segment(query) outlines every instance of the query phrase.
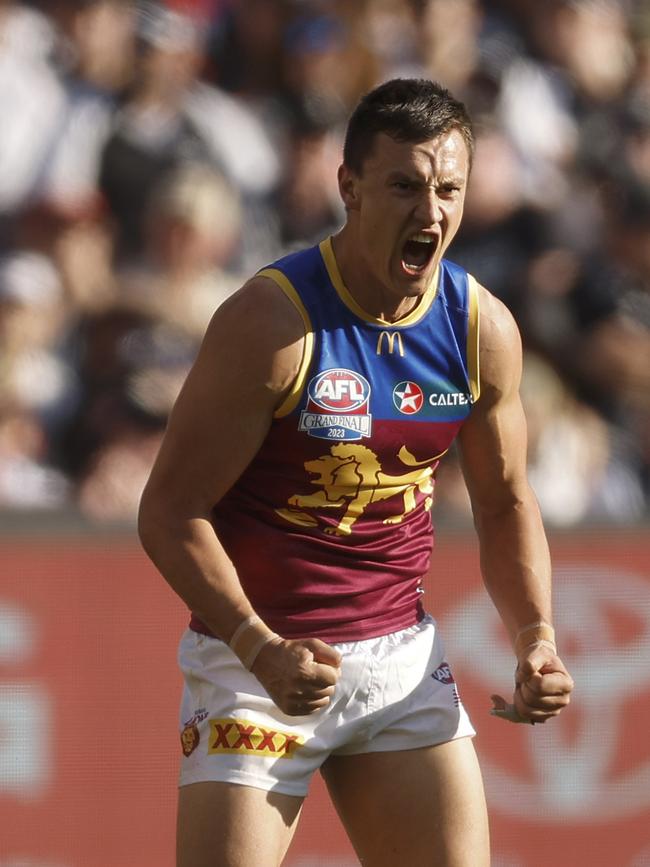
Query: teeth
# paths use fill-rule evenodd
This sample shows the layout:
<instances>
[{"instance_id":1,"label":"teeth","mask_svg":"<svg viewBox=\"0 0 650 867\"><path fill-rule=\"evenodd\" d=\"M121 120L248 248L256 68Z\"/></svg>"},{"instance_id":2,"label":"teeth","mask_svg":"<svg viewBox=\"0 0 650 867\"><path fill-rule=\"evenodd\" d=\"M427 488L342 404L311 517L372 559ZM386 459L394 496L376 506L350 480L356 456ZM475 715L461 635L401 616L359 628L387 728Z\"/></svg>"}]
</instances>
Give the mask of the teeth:
<instances>
[{"instance_id":1,"label":"teeth","mask_svg":"<svg viewBox=\"0 0 650 867\"><path fill-rule=\"evenodd\" d=\"M434 239L431 235L426 234L422 232L419 232L411 236L409 240L421 243L426 243L428 244L433 243Z\"/></svg>"}]
</instances>

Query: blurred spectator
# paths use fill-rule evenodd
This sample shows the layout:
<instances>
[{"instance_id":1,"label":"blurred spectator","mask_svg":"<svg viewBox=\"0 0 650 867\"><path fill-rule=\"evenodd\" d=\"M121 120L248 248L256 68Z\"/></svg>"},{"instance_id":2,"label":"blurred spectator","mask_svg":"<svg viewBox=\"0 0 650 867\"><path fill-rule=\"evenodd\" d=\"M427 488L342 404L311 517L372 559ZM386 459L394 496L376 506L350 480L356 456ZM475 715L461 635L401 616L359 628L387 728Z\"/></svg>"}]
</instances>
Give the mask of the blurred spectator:
<instances>
[{"instance_id":1,"label":"blurred spectator","mask_svg":"<svg viewBox=\"0 0 650 867\"><path fill-rule=\"evenodd\" d=\"M298 14L288 21L284 35L283 52L283 79L286 101L302 116L321 126L333 127L344 123L357 94L373 82L367 75L368 51L354 39L354 33L346 19L316 6Z\"/></svg>"},{"instance_id":2,"label":"blurred spectator","mask_svg":"<svg viewBox=\"0 0 650 867\"><path fill-rule=\"evenodd\" d=\"M301 120L296 119L291 129L292 133L287 147L289 167L279 191L277 206L280 222L279 230L281 243L288 248L311 242L316 243L342 226L342 205L336 180L342 144L340 138L325 125L319 125L315 120L305 117Z\"/></svg>"},{"instance_id":3,"label":"blurred spectator","mask_svg":"<svg viewBox=\"0 0 650 867\"><path fill-rule=\"evenodd\" d=\"M422 65L421 74L442 82L459 98L465 97L480 60L480 43L479 38L483 24L484 12L478 0L409 0L414 16L419 58Z\"/></svg>"},{"instance_id":4,"label":"blurred spectator","mask_svg":"<svg viewBox=\"0 0 650 867\"><path fill-rule=\"evenodd\" d=\"M56 33L51 21L39 12L13 0L0 0L0 112L3 118L2 132L0 136L0 215L9 216L12 210L20 208L31 196L37 184L49 143L57 133L65 103L65 94L53 67L56 42Z\"/></svg>"},{"instance_id":5,"label":"blurred spectator","mask_svg":"<svg viewBox=\"0 0 650 867\"><path fill-rule=\"evenodd\" d=\"M45 429L54 430L60 427L77 400L77 382L75 370L65 361L60 352L68 322L60 277L53 263L39 252L23 251L8 255L0 261L0 344L2 351L0 366L0 400L11 405L19 405L38 417Z\"/></svg>"},{"instance_id":6,"label":"blurred spectator","mask_svg":"<svg viewBox=\"0 0 650 867\"><path fill-rule=\"evenodd\" d=\"M524 358L521 395L528 425L528 475L546 523L557 527L578 526L590 521L627 523L639 520L645 513L645 499L637 468L620 440L620 433L585 403L579 401L552 367L539 356L526 351ZM471 506L464 483L457 453L453 452L442 462L436 478L434 513L436 521L470 522Z\"/></svg>"},{"instance_id":7,"label":"blurred spectator","mask_svg":"<svg viewBox=\"0 0 650 867\"><path fill-rule=\"evenodd\" d=\"M546 240L544 220L526 201L522 168L513 145L497 127L488 128L484 126L478 133L470 186L467 193L463 223L448 256L463 266L513 310L517 309L522 286L530 259L543 249Z\"/></svg>"},{"instance_id":8,"label":"blurred spectator","mask_svg":"<svg viewBox=\"0 0 650 867\"><path fill-rule=\"evenodd\" d=\"M605 520L625 523L636 520L643 515L644 497L635 467L628 464L616 449L615 433L595 411L577 400L554 370L540 358L527 353L525 357L521 393L528 426L528 468L529 478L546 521L554 526L573 526L589 520Z\"/></svg>"},{"instance_id":9,"label":"blurred spectator","mask_svg":"<svg viewBox=\"0 0 650 867\"><path fill-rule=\"evenodd\" d=\"M633 58L624 6L619 0L552 0L544 10L538 4L530 21L529 32L547 63L563 72L579 98L585 101L608 102L618 98L626 87L631 71Z\"/></svg>"},{"instance_id":10,"label":"blurred spectator","mask_svg":"<svg viewBox=\"0 0 650 867\"><path fill-rule=\"evenodd\" d=\"M650 246L650 186L645 187L635 178L624 187L615 182L603 186L605 223L601 248L589 257L580 258L561 248L548 252L530 265L528 291L520 308L520 318L526 342L537 345L558 367L586 401L619 430L619 438L625 442L631 467L636 464L648 498L650 477L650 456L648 446L648 431L650 427Z\"/></svg>"},{"instance_id":11,"label":"blurred spectator","mask_svg":"<svg viewBox=\"0 0 650 867\"><path fill-rule=\"evenodd\" d=\"M51 255L58 268L70 307L76 316L82 316L87 313L104 310L112 304L117 296L117 284L113 269L114 249L114 235L111 225L102 212L91 212L87 214L81 213L75 218L61 220L57 230L51 233Z\"/></svg>"},{"instance_id":12,"label":"blurred spectator","mask_svg":"<svg viewBox=\"0 0 650 867\"><path fill-rule=\"evenodd\" d=\"M624 93L632 72L633 53L622 5L614 0L551 0L545 4L531 4L525 24L525 35L530 45L529 54L518 58L504 72L498 111L499 121L515 145L526 172L526 187L529 199L543 207L561 207L570 202L570 173L581 149L589 150L598 139L588 132L592 117L608 111Z\"/></svg>"},{"instance_id":13,"label":"blurred spectator","mask_svg":"<svg viewBox=\"0 0 650 867\"><path fill-rule=\"evenodd\" d=\"M47 462L47 446L43 430L36 415L23 405L0 403L0 509L21 509L37 511L59 508L69 504L70 485L64 474Z\"/></svg>"},{"instance_id":14,"label":"blurred spectator","mask_svg":"<svg viewBox=\"0 0 650 867\"><path fill-rule=\"evenodd\" d=\"M118 250L122 257L137 256L143 249L144 219L152 192L165 175L187 161L202 161L220 169L240 191L248 212L246 244L252 244L251 255L261 256L260 265L276 240L267 236L259 212L279 181L280 162L262 125L244 104L199 79L205 48L201 21L151 2L141 5L137 21L138 51L133 86L126 102L115 118L114 128L104 150L102 161L101 186L118 226Z\"/></svg>"},{"instance_id":15,"label":"blurred spectator","mask_svg":"<svg viewBox=\"0 0 650 867\"><path fill-rule=\"evenodd\" d=\"M410 76L417 77L423 74L419 61L416 45L417 39L417 29L410 0L371 0L365 4L356 26L360 41L365 47L375 68L375 78L379 80L402 76Z\"/></svg>"},{"instance_id":16,"label":"blurred spectator","mask_svg":"<svg viewBox=\"0 0 650 867\"><path fill-rule=\"evenodd\" d=\"M82 514L92 521L105 522L133 523L141 496L162 439L162 430L150 431L135 422L130 425L126 423L93 453L80 479L78 489L78 503Z\"/></svg>"},{"instance_id":17,"label":"blurred spectator","mask_svg":"<svg viewBox=\"0 0 650 867\"><path fill-rule=\"evenodd\" d=\"M230 267L242 242L243 216L239 196L220 174L204 165L187 163L165 178L152 193L144 224L146 244L143 257L119 275L121 295L128 301L166 321L200 341L212 315L221 302L243 283L243 277Z\"/></svg>"},{"instance_id":18,"label":"blurred spectator","mask_svg":"<svg viewBox=\"0 0 650 867\"><path fill-rule=\"evenodd\" d=\"M197 345L185 332L130 304L120 304L82 319L75 337L83 399L63 438L66 460L64 468L77 487L82 511L88 509L91 517L132 521L145 477L166 422L167 416L196 353ZM123 468L115 468L118 461L123 461Z\"/></svg>"},{"instance_id":19,"label":"blurred spectator","mask_svg":"<svg viewBox=\"0 0 650 867\"><path fill-rule=\"evenodd\" d=\"M630 90L632 97L637 94L647 100L650 89L650 11L647 4L644 0L636 0L632 6L630 14L630 33L635 54L635 66L632 72Z\"/></svg>"},{"instance_id":20,"label":"blurred spectator","mask_svg":"<svg viewBox=\"0 0 650 867\"><path fill-rule=\"evenodd\" d=\"M289 12L287 3L264 0L239 0L227 5L217 20L212 38L208 47L208 54L214 68L210 70L211 76L219 86L243 99L250 105L261 105L266 99L275 100L282 86L282 35Z\"/></svg>"},{"instance_id":21,"label":"blurred spectator","mask_svg":"<svg viewBox=\"0 0 650 867\"><path fill-rule=\"evenodd\" d=\"M0 260L0 431L0 506L7 507L41 509L59 507L68 500L69 486L63 473L52 465L54 438L72 412L78 397L76 373L58 352L66 323L65 308L59 276L52 262L40 253L26 251L9 255Z\"/></svg>"},{"instance_id":22,"label":"blurred spectator","mask_svg":"<svg viewBox=\"0 0 650 867\"><path fill-rule=\"evenodd\" d=\"M39 197L49 200L50 206L66 214L78 214L98 207L100 160L102 151L111 131L112 119L120 97L132 78L134 59L134 13L131 3L125 0L57 0L51 6L53 16L59 27L60 50L58 67L65 100L57 128L49 146L38 191Z\"/></svg>"},{"instance_id":23,"label":"blurred spectator","mask_svg":"<svg viewBox=\"0 0 650 867\"><path fill-rule=\"evenodd\" d=\"M212 312L251 272L296 245L318 240L338 228L342 213L334 175L342 151L341 125L358 96L382 79L398 74L436 77L467 102L477 127L477 147L463 227L449 254L510 306L522 330L526 361L522 391L529 417L530 472L547 521L564 527L590 520L634 520L650 513L650 13L639 0L365 0L361 4L337 0L55 0L47 3L0 0L0 100L4 121L0 134L0 507L53 509L71 503L93 521L131 521L166 419ZM459 464L452 453L437 473L436 519L470 520Z\"/></svg>"},{"instance_id":24,"label":"blurred spectator","mask_svg":"<svg viewBox=\"0 0 650 867\"><path fill-rule=\"evenodd\" d=\"M629 99L623 106L621 122L625 159L633 173L639 177L643 183L650 185L650 75L649 77L645 94L639 93Z\"/></svg>"},{"instance_id":25,"label":"blurred spectator","mask_svg":"<svg viewBox=\"0 0 650 867\"><path fill-rule=\"evenodd\" d=\"M650 408L650 184L643 186L633 178L626 189L611 190L606 231L606 261L591 260L580 275L570 299L585 353L584 359L577 361L578 370L591 393L600 393L601 406Z\"/></svg>"}]
</instances>

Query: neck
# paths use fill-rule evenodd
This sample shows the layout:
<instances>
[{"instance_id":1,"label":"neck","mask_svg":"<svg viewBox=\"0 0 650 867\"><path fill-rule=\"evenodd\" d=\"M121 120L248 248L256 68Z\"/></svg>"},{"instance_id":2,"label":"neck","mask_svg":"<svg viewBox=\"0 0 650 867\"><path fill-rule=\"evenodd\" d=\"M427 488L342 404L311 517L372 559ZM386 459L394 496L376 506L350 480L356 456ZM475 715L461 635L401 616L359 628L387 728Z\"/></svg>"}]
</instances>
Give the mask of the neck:
<instances>
[{"instance_id":1,"label":"neck","mask_svg":"<svg viewBox=\"0 0 650 867\"><path fill-rule=\"evenodd\" d=\"M400 297L391 293L387 287L372 274L355 252L359 247L346 226L338 233L332 237L332 246L337 265L344 285L354 300L366 313L375 318L392 323L396 322L410 314L420 304L421 296L412 296Z\"/></svg>"}]
</instances>

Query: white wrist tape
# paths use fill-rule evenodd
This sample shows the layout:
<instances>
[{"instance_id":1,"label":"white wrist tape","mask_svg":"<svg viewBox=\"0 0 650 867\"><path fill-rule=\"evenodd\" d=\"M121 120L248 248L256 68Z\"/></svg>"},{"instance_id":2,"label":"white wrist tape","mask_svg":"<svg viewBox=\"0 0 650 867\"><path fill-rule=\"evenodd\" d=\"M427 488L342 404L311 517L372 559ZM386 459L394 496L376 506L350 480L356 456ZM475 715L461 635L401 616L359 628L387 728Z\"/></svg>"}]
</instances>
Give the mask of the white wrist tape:
<instances>
[{"instance_id":1,"label":"white wrist tape","mask_svg":"<svg viewBox=\"0 0 650 867\"><path fill-rule=\"evenodd\" d=\"M248 652L245 658L240 658L245 668L250 671L261 650L269 643L279 638L279 637L276 633L270 632L268 635L260 637Z\"/></svg>"},{"instance_id":2,"label":"white wrist tape","mask_svg":"<svg viewBox=\"0 0 650 867\"><path fill-rule=\"evenodd\" d=\"M236 652L235 648L238 640L243 633L248 629L248 627L261 620L255 613L241 622L233 634L229 642L229 647L235 652Z\"/></svg>"},{"instance_id":3,"label":"white wrist tape","mask_svg":"<svg viewBox=\"0 0 650 867\"><path fill-rule=\"evenodd\" d=\"M267 627L257 615L253 614L240 623L229 642L229 647L238 657L246 669L250 670L263 647L272 641L280 637Z\"/></svg>"},{"instance_id":4,"label":"white wrist tape","mask_svg":"<svg viewBox=\"0 0 650 867\"><path fill-rule=\"evenodd\" d=\"M557 652L555 637L555 631L551 625L543 621L539 621L523 627L519 630L515 638L515 651L518 658L525 651L536 646L545 646Z\"/></svg>"},{"instance_id":5,"label":"white wrist tape","mask_svg":"<svg viewBox=\"0 0 650 867\"><path fill-rule=\"evenodd\" d=\"M549 641L547 640L541 639L533 642L524 646L519 650L519 654L537 647L547 647L557 654L557 648L554 642Z\"/></svg>"}]
</instances>

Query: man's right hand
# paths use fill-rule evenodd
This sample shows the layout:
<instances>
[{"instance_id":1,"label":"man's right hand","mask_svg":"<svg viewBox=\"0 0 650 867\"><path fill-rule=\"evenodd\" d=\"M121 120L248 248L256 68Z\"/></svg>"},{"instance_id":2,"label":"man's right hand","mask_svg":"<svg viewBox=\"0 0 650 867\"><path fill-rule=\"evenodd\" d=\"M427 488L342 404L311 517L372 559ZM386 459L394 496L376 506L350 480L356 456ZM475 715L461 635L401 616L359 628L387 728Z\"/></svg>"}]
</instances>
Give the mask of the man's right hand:
<instances>
[{"instance_id":1,"label":"man's right hand","mask_svg":"<svg viewBox=\"0 0 650 867\"><path fill-rule=\"evenodd\" d=\"M291 716L300 716L310 714L328 705L340 675L341 654L336 650L317 638L286 640L278 637L264 646L256 658L251 670L280 710Z\"/></svg>"}]
</instances>

